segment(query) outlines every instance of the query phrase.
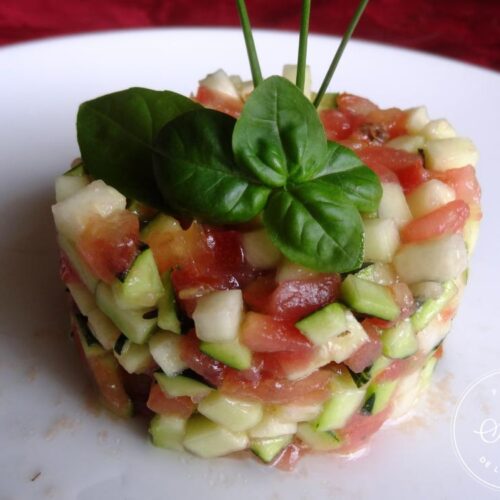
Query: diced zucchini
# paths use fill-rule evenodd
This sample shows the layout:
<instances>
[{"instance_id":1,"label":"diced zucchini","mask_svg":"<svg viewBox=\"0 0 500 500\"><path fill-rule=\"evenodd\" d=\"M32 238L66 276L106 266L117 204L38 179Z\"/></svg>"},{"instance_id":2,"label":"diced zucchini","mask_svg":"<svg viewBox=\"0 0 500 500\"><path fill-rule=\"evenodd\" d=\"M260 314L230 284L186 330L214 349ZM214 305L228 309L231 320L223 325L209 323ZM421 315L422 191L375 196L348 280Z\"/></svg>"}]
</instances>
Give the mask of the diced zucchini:
<instances>
[{"instance_id":1,"label":"diced zucchini","mask_svg":"<svg viewBox=\"0 0 500 500\"><path fill-rule=\"evenodd\" d=\"M251 368L252 358L252 352L247 347L240 343L238 339L236 339L230 342L206 342L202 341L200 344L200 350L211 357L220 361L229 366L238 370L245 370Z\"/></svg>"},{"instance_id":2,"label":"diced zucchini","mask_svg":"<svg viewBox=\"0 0 500 500\"><path fill-rule=\"evenodd\" d=\"M364 386L391 364L392 360L382 355L374 362L372 366L368 367L360 373L357 373L350 371L351 376L358 388Z\"/></svg>"},{"instance_id":3,"label":"diced zucchini","mask_svg":"<svg viewBox=\"0 0 500 500\"><path fill-rule=\"evenodd\" d=\"M412 321L408 318L398 323L398 324L391 328L383 330L381 338L383 349L383 354L388 357L394 359L402 359L410 356L416 353L418 349L418 341L412 325Z\"/></svg>"},{"instance_id":4,"label":"diced zucchini","mask_svg":"<svg viewBox=\"0 0 500 500\"><path fill-rule=\"evenodd\" d=\"M212 388L197 380L181 375L174 376L170 377L163 373L157 372L153 375L162 390L171 397L182 397L184 396L192 398L195 400L199 400L210 394L213 390Z\"/></svg>"},{"instance_id":5,"label":"diced zucchini","mask_svg":"<svg viewBox=\"0 0 500 500\"><path fill-rule=\"evenodd\" d=\"M350 275L342 282L341 289L342 299L353 309L358 312L368 314L391 321L396 319L400 313L400 309L391 293L390 289L384 286L365 280L354 275Z\"/></svg>"},{"instance_id":6,"label":"diced zucchini","mask_svg":"<svg viewBox=\"0 0 500 500\"><path fill-rule=\"evenodd\" d=\"M156 318L146 319L143 317L148 311L124 310L120 309L116 302L113 294L109 286L102 282L97 286L96 293L96 301L99 308L109 317L122 333L124 333L133 343L142 344L146 342L150 336L157 328L157 322Z\"/></svg>"},{"instance_id":7,"label":"diced zucchini","mask_svg":"<svg viewBox=\"0 0 500 500\"><path fill-rule=\"evenodd\" d=\"M310 448L317 451L332 451L337 449L341 446L342 442L339 436L335 432L329 431L318 431L314 429L314 426L309 423L305 422L300 424L299 425L297 431L297 437Z\"/></svg>"},{"instance_id":8,"label":"diced zucchini","mask_svg":"<svg viewBox=\"0 0 500 500\"><path fill-rule=\"evenodd\" d=\"M259 423L263 416L263 404L253 401L246 401L222 394L218 391L214 391L203 399L198 406L198 412L217 423L232 431L245 431L253 427Z\"/></svg>"},{"instance_id":9,"label":"diced zucchini","mask_svg":"<svg viewBox=\"0 0 500 500\"><path fill-rule=\"evenodd\" d=\"M151 355L147 344L136 344L129 341L123 334L117 341L114 348L114 354L121 366L129 373L144 373L149 371L154 365L154 361Z\"/></svg>"},{"instance_id":10,"label":"diced zucchini","mask_svg":"<svg viewBox=\"0 0 500 500\"><path fill-rule=\"evenodd\" d=\"M394 264L397 271L403 281L409 285L423 281L434 281L443 282L456 277L462 273L467 267L468 263L468 257L463 237L459 234L453 234L447 236L418 243L407 244L402 246L394 258Z\"/></svg>"},{"instance_id":11,"label":"diced zucchini","mask_svg":"<svg viewBox=\"0 0 500 500\"><path fill-rule=\"evenodd\" d=\"M413 217L417 218L427 214L448 203L455 200L455 191L448 185L436 179L432 179L425 182L412 191L407 198L408 204L412 213Z\"/></svg>"},{"instance_id":12,"label":"diced zucchini","mask_svg":"<svg viewBox=\"0 0 500 500\"><path fill-rule=\"evenodd\" d=\"M158 331L153 334L149 340L149 348L152 356L164 373L168 376L173 376L183 371L187 366L180 356L181 350L180 344L181 338L179 335L165 331Z\"/></svg>"},{"instance_id":13,"label":"diced zucchini","mask_svg":"<svg viewBox=\"0 0 500 500\"><path fill-rule=\"evenodd\" d=\"M436 366L438 362L438 358L435 356L431 356L427 361L422 369L420 373L420 390L425 390L429 385Z\"/></svg>"},{"instance_id":14,"label":"diced zucchini","mask_svg":"<svg viewBox=\"0 0 500 500\"><path fill-rule=\"evenodd\" d=\"M409 208L403 191L401 187L398 183L382 183L383 192L378 211L379 218L384 219L393 219L399 229L407 223L413 218Z\"/></svg>"},{"instance_id":15,"label":"diced zucchini","mask_svg":"<svg viewBox=\"0 0 500 500\"><path fill-rule=\"evenodd\" d=\"M347 330L340 335L331 339L319 347L320 355L324 362L320 366L329 362L333 361L337 363L341 363L347 359L365 343L369 341L369 338L361 324L356 319L350 310L346 310L345 315L347 326Z\"/></svg>"},{"instance_id":16,"label":"diced zucchini","mask_svg":"<svg viewBox=\"0 0 500 500\"><path fill-rule=\"evenodd\" d=\"M221 456L248 448L249 441L248 438L243 432L233 432L213 422L201 415L195 415L188 420L184 437L183 444L186 449L203 458L211 458Z\"/></svg>"},{"instance_id":17,"label":"diced zucchini","mask_svg":"<svg viewBox=\"0 0 500 500\"><path fill-rule=\"evenodd\" d=\"M147 243L150 238L163 233L182 232L182 228L178 220L168 215L160 213L152 220L142 229L140 234L141 240Z\"/></svg>"},{"instance_id":18,"label":"diced zucchini","mask_svg":"<svg viewBox=\"0 0 500 500\"><path fill-rule=\"evenodd\" d=\"M379 263L374 263L364 268L356 273L356 276L363 279L374 282L380 285L384 285L385 286L395 284L397 281L397 277L393 267L387 264Z\"/></svg>"},{"instance_id":19,"label":"diced zucchini","mask_svg":"<svg viewBox=\"0 0 500 500\"><path fill-rule=\"evenodd\" d=\"M251 440L250 445L250 450L265 463L271 463L291 442L294 435L285 435L272 438L256 439Z\"/></svg>"},{"instance_id":20,"label":"diced zucchini","mask_svg":"<svg viewBox=\"0 0 500 500\"><path fill-rule=\"evenodd\" d=\"M59 233L57 239L59 246L68 259L71 265L90 292L94 293L96 289L99 280L94 276L88 266L81 258L73 244L68 239Z\"/></svg>"},{"instance_id":21,"label":"diced zucchini","mask_svg":"<svg viewBox=\"0 0 500 500\"><path fill-rule=\"evenodd\" d=\"M294 434L297 430L297 422L283 421L274 414L270 412L266 412L258 424L249 430L249 435L252 439L255 438L261 439L262 438L271 438L290 434Z\"/></svg>"},{"instance_id":22,"label":"diced zucchini","mask_svg":"<svg viewBox=\"0 0 500 500\"><path fill-rule=\"evenodd\" d=\"M171 280L171 272L169 271L164 273L161 279L163 284L164 291L163 295L158 302L158 324L159 328L179 334L181 333L181 325L177 315L177 307L173 288Z\"/></svg>"},{"instance_id":23,"label":"diced zucchini","mask_svg":"<svg viewBox=\"0 0 500 500\"><path fill-rule=\"evenodd\" d=\"M409 133L414 134L419 132L428 124L430 120L425 105L420 107L413 108L406 111L407 114L406 127Z\"/></svg>"},{"instance_id":24,"label":"diced zucchini","mask_svg":"<svg viewBox=\"0 0 500 500\"><path fill-rule=\"evenodd\" d=\"M182 451L183 449L182 443L184 438L186 427L186 420L176 416L156 414L152 419L149 426L149 431L154 445L162 448Z\"/></svg>"},{"instance_id":25,"label":"diced zucchini","mask_svg":"<svg viewBox=\"0 0 500 500\"><path fill-rule=\"evenodd\" d=\"M75 176L80 177L86 175L85 167L81 158L76 158L71 164L71 168L62 174L65 176Z\"/></svg>"},{"instance_id":26,"label":"diced zucchini","mask_svg":"<svg viewBox=\"0 0 500 500\"><path fill-rule=\"evenodd\" d=\"M226 94L234 98L239 100L240 98L239 94L233 82L224 70L220 69L215 72L207 75L204 79L199 82L199 85L221 93Z\"/></svg>"},{"instance_id":27,"label":"diced zucchini","mask_svg":"<svg viewBox=\"0 0 500 500\"><path fill-rule=\"evenodd\" d=\"M389 403L398 383L398 380L392 380L394 381L374 382L368 388L365 397L365 401L361 410L363 414L371 415L375 415L385 409Z\"/></svg>"},{"instance_id":28,"label":"diced zucchini","mask_svg":"<svg viewBox=\"0 0 500 500\"><path fill-rule=\"evenodd\" d=\"M458 290L456 285L451 279L443 284L442 289L442 293L436 298L427 299L417 310L412 316L411 320L414 330L418 332L425 328L431 321L451 300L456 294Z\"/></svg>"},{"instance_id":29,"label":"diced zucchini","mask_svg":"<svg viewBox=\"0 0 500 500\"><path fill-rule=\"evenodd\" d=\"M278 420L292 422L297 422L310 421L318 417L322 411L322 404L298 404L291 403L278 405L272 407L272 412Z\"/></svg>"},{"instance_id":30,"label":"diced zucchini","mask_svg":"<svg viewBox=\"0 0 500 500\"><path fill-rule=\"evenodd\" d=\"M73 331L79 336L79 342L82 347L85 357L88 358L103 355L105 351L96 338L92 334L88 328L85 317L79 314L71 314L71 320Z\"/></svg>"},{"instance_id":31,"label":"diced zucchini","mask_svg":"<svg viewBox=\"0 0 500 500\"><path fill-rule=\"evenodd\" d=\"M86 286L80 283L69 283L66 285L71 295L79 310L84 316L88 316L91 311L97 307L94 297L90 292Z\"/></svg>"},{"instance_id":32,"label":"diced zucchini","mask_svg":"<svg viewBox=\"0 0 500 500\"><path fill-rule=\"evenodd\" d=\"M282 257L281 253L278 249L272 242L269 237L266 229L259 229L254 231L243 233L242 238L242 244L246 261L252 266L258 269L270 269L276 267Z\"/></svg>"},{"instance_id":33,"label":"diced zucchini","mask_svg":"<svg viewBox=\"0 0 500 500\"><path fill-rule=\"evenodd\" d=\"M349 372L340 374L336 374L332 377L331 388L332 395L328 401L324 404L324 408L321 414L314 424L317 431L326 431L339 429L343 427L349 419L359 408L364 399L365 389L357 386Z\"/></svg>"},{"instance_id":34,"label":"diced zucchini","mask_svg":"<svg viewBox=\"0 0 500 500\"><path fill-rule=\"evenodd\" d=\"M463 230L463 234L468 253L471 255L474 251L477 241L479 233L480 221L473 218L470 216L465 225Z\"/></svg>"},{"instance_id":35,"label":"diced zucchini","mask_svg":"<svg viewBox=\"0 0 500 500\"><path fill-rule=\"evenodd\" d=\"M291 82L295 85L296 81L297 73L297 65L289 64L284 65L282 74L284 78L285 78ZM309 100L311 96L311 74L310 67L307 65L305 69L305 76L304 89L303 93Z\"/></svg>"},{"instance_id":36,"label":"diced zucchini","mask_svg":"<svg viewBox=\"0 0 500 500\"><path fill-rule=\"evenodd\" d=\"M88 326L94 335L106 350L112 350L121 333L120 331L115 325L99 308L94 308L88 315Z\"/></svg>"},{"instance_id":37,"label":"diced zucchini","mask_svg":"<svg viewBox=\"0 0 500 500\"><path fill-rule=\"evenodd\" d=\"M386 146L396 149L406 151L412 153L416 153L424 147L425 141L424 137L420 135L406 135L402 136L399 136L387 142Z\"/></svg>"},{"instance_id":38,"label":"diced zucchini","mask_svg":"<svg viewBox=\"0 0 500 500\"><path fill-rule=\"evenodd\" d=\"M152 250L147 246L135 259L124 277L117 280L111 286L116 303L122 309L133 309L133 310L150 308L156 306L159 299L164 295L164 289L154 258Z\"/></svg>"},{"instance_id":39,"label":"diced zucchini","mask_svg":"<svg viewBox=\"0 0 500 500\"><path fill-rule=\"evenodd\" d=\"M409 287L414 297L418 301L423 302L429 299L435 299L441 296L443 289L443 285L440 283L432 281L426 281L422 282L413 284Z\"/></svg>"},{"instance_id":40,"label":"diced zucchini","mask_svg":"<svg viewBox=\"0 0 500 500\"><path fill-rule=\"evenodd\" d=\"M72 242L76 241L77 237L83 232L89 220L94 216L106 217L117 211L125 210L126 204L126 198L114 188L105 184L102 180L96 180L86 186L77 192L72 196L52 206L52 210L56 227L59 233Z\"/></svg>"},{"instance_id":41,"label":"diced zucchini","mask_svg":"<svg viewBox=\"0 0 500 500\"><path fill-rule=\"evenodd\" d=\"M432 321L424 328L418 332L417 336L419 347L419 352L423 354L427 354L431 353L440 345L447 335L450 329L450 320L446 321L439 321L437 318Z\"/></svg>"},{"instance_id":42,"label":"diced zucchini","mask_svg":"<svg viewBox=\"0 0 500 500\"><path fill-rule=\"evenodd\" d=\"M418 399L420 391L420 386L421 370L417 369L408 375L404 376L399 382L398 386L393 396L391 414L391 418L399 418L406 414L414 405Z\"/></svg>"},{"instance_id":43,"label":"diced zucchini","mask_svg":"<svg viewBox=\"0 0 500 500\"><path fill-rule=\"evenodd\" d=\"M364 262L375 262L390 263L400 243L399 231L394 219L366 219L363 221L365 238L364 245Z\"/></svg>"},{"instance_id":44,"label":"diced zucchini","mask_svg":"<svg viewBox=\"0 0 500 500\"><path fill-rule=\"evenodd\" d=\"M236 339L242 319L243 313L243 300L241 290L237 289L235 290L226 290L213 292L200 298L192 315L195 325L197 337L201 340L208 342L228 342Z\"/></svg>"},{"instance_id":45,"label":"diced zucchini","mask_svg":"<svg viewBox=\"0 0 500 500\"><path fill-rule=\"evenodd\" d=\"M470 139L457 137L431 140L427 142L424 148L424 152L426 167L432 170L439 171L445 171L449 169L463 167L469 165L476 166L478 159L478 152L474 144Z\"/></svg>"},{"instance_id":46,"label":"diced zucchini","mask_svg":"<svg viewBox=\"0 0 500 500\"><path fill-rule=\"evenodd\" d=\"M456 137L456 132L449 122L444 119L439 119L435 120L431 120L420 132L423 137L428 140L439 139L445 139L449 138Z\"/></svg>"},{"instance_id":47,"label":"diced zucchini","mask_svg":"<svg viewBox=\"0 0 500 500\"><path fill-rule=\"evenodd\" d=\"M55 197L57 203L61 202L69 198L85 187L90 182L88 176L75 176L63 175L57 177L55 183Z\"/></svg>"},{"instance_id":48,"label":"diced zucchini","mask_svg":"<svg viewBox=\"0 0 500 500\"><path fill-rule=\"evenodd\" d=\"M301 332L305 336L315 345L319 345L323 344L332 338L339 335L347 330L347 324L345 314L345 307L338 303L332 303L313 313L295 324L295 325Z\"/></svg>"},{"instance_id":49,"label":"diced zucchini","mask_svg":"<svg viewBox=\"0 0 500 500\"><path fill-rule=\"evenodd\" d=\"M297 281L309 279L319 276L318 272L304 267L294 263L288 260L284 259L278 267L276 274L276 281L280 283L288 281Z\"/></svg>"},{"instance_id":50,"label":"diced zucchini","mask_svg":"<svg viewBox=\"0 0 500 500\"><path fill-rule=\"evenodd\" d=\"M333 109L337 108L337 99L339 94L336 92L326 92L323 96L318 106L317 105L318 112L329 109ZM314 101L317 95L317 92L311 92L311 100Z\"/></svg>"}]
</instances>

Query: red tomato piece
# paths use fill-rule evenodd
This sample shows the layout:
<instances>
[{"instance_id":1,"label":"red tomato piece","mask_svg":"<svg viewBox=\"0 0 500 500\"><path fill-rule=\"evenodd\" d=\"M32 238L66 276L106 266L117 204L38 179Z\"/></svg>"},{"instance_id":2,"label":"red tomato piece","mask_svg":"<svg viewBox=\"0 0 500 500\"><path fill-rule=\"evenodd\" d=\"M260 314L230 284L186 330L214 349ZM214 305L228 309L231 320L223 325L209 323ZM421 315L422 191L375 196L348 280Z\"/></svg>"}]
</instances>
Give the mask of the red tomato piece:
<instances>
[{"instance_id":1,"label":"red tomato piece","mask_svg":"<svg viewBox=\"0 0 500 500\"><path fill-rule=\"evenodd\" d=\"M438 179L445 183L454 189L456 194L457 198L471 204L479 204L481 196L481 189L476 176L475 169L471 166L466 166L460 168L450 169L443 172L434 172L433 177Z\"/></svg>"},{"instance_id":2,"label":"red tomato piece","mask_svg":"<svg viewBox=\"0 0 500 500\"><path fill-rule=\"evenodd\" d=\"M324 127L327 138L332 141L347 139L350 135L352 131L352 126L348 117L340 111L336 109L328 109L326 110L322 110L319 114Z\"/></svg>"},{"instance_id":3,"label":"red tomato piece","mask_svg":"<svg viewBox=\"0 0 500 500\"><path fill-rule=\"evenodd\" d=\"M60 251L60 255L59 272L61 281L66 284L81 283L81 279L70 263L68 258L64 252Z\"/></svg>"},{"instance_id":4,"label":"red tomato piece","mask_svg":"<svg viewBox=\"0 0 500 500\"><path fill-rule=\"evenodd\" d=\"M364 415L360 413L354 414L350 419L344 428L339 431L340 437L345 441L339 451L346 453L351 453L356 451L363 447L369 440L371 436L379 430L390 415L391 409L390 404L384 410L374 415Z\"/></svg>"},{"instance_id":5,"label":"red tomato piece","mask_svg":"<svg viewBox=\"0 0 500 500\"><path fill-rule=\"evenodd\" d=\"M422 354L416 354L404 359L399 359L393 360L389 366L376 376L376 381L379 382L391 381L399 379L405 375L409 373L418 367L422 365L424 359Z\"/></svg>"},{"instance_id":6,"label":"red tomato piece","mask_svg":"<svg viewBox=\"0 0 500 500\"><path fill-rule=\"evenodd\" d=\"M147 403L147 407L152 411L159 414L175 415L181 418L189 418L195 409L196 406L189 397L170 397L163 392L159 385L156 383L152 385Z\"/></svg>"},{"instance_id":7,"label":"red tomato piece","mask_svg":"<svg viewBox=\"0 0 500 500\"><path fill-rule=\"evenodd\" d=\"M278 379L265 376L256 384L250 382L242 381L239 377L235 377L232 372L228 372L220 389L222 392L244 398L256 400L272 404L279 404L294 403L301 404L318 403L326 401L330 395L329 383L331 376L331 372L324 370L317 370L309 376L299 380L293 381L285 379Z\"/></svg>"},{"instance_id":8,"label":"red tomato piece","mask_svg":"<svg viewBox=\"0 0 500 500\"><path fill-rule=\"evenodd\" d=\"M237 118L240 116L243 106L243 102L242 101L222 92L214 90L204 86L199 86L195 99L195 100L207 108L213 109L227 114Z\"/></svg>"},{"instance_id":9,"label":"red tomato piece","mask_svg":"<svg viewBox=\"0 0 500 500\"><path fill-rule=\"evenodd\" d=\"M462 231L470 212L468 204L462 200L454 200L423 216L413 220L401 229L401 238L404 243L418 242L448 234L456 233Z\"/></svg>"},{"instance_id":10,"label":"red tomato piece","mask_svg":"<svg viewBox=\"0 0 500 500\"><path fill-rule=\"evenodd\" d=\"M304 373L314 360L316 353L314 348L295 351L287 351L268 353L259 353L255 355L255 358L262 363L261 368L261 374L275 378L286 378L299 372Z\"/></svg>"},{"instance_id":11,"label":"red tomato piece","mask_svg":"<svg viewBox=\"0 0 500 500\"><path fill-rule=\"evenodd\" d=\"M366 121L366 117L371 113L380 109L370 100L352 94L342 93L337 98L337 107L340 112L352 118L356 125L358 125Z\"/></svg>"},{"instance_id":12,"label":"red tomato piece","mask_svg":"<svg viewBox=\"0 0 500 500\"><path fill-rule=\"evenodd\" d=\"M138 252L139 232L139 222L138 217L127 210L123 210L112 214L105 218L97 216L90 221L78 239L76 245L80 254L96 277L109 284L120 274L129 268Z\"/></svg>"},{"instance_id":13,"label":"red tomato piece","mask_svg":"<svg viewBox=\"0 0 500 500\"><path fill-rule=\"evenodd\" d=\"M378 328L390 328L409 316L414 312L416 307L413 295L407 284L401 282L391 285L390 288L396 302L400 309L400 315L393 321L384 320L380 318L372 317L367 318L367 322Z\"/></svg>"},{"instance_id":14,"label":"red tomato piece","mask_svg":"<svg viewBox=\"0 0 500 500\"><path fill-rule=\"evenodd\" d=\"M181 341L181 358L188 366L190 368L214 386L218 386L222 383L227 367L222 363L201 352L199 348L199 340L196 336L194 329L186 335L182 336Z\"/></svg>"},{"instance_id":15,"label":"red tomato piece","mask_svg":"<svg viewBox=\"0 0 500 500\"><path fill-rule=\"evenodd\" d=\"M429 173L424 167L422 157L417 154L382 146L369 146L356 151L359 157L368 167L375 171L379 176L386 175L387 168L394 173L399 181L405 192L409 191L426 181L429 177ZM381 177L382 183L387 181Z\"/></svg>"},{"instance_id":16,"label":"red tomato piece","mask_svg":"<svg viewBox=\"0 0 500 500\"><path fill-rule=\"evenodd\" d=\"M356 373L360 373L365 369L369 367L379 358L382 353L382 347L379 330L368 320L365 320L361 323L370 340L364 344L349 358L345 362L349 369Z\"/></svg>"},{"instance_id":17,"label":"red tomato piece","mask_svg":"<svg viewBox=\"0 0 500 500\"><path fill-rule=\"evenodd\" d=\"M254 352L265 352L294 351L307 349L311 347L309 340L296 328L291 324L274 318L269 316L253 312L248 312L245 317L240 333L242 343Z\"/></svg>"},{"instance_id":18,"label":"red tomato piece","mask_svg":"<svg viewBox=\"0 0 500 500\"><path fill-rule=\"evenodd\" d=\"M99 391L102 399L106 406L114 413L120 416L126 417L131 415L132 411L132 404L130 399L124 388L122 377L122 370L114 357L110 352L103 355L88 358L88 363Z\"/></svg>"},{"instance_id":19,"label":"red tomato piece","mask_svg":"<svg viewBox=\"0 0 500 500\"><path fill-rule=\"evenodd\" d=\"M293 323L322 307L336 300L339 294L341 278L339 274L329 274L303 280L286 281L281 283L267 296L263 293L271 288L269 277L260 279L256 285L252 284L244 290L244 299L252 309L275 317Z\"/></svg>"}]
</instances>

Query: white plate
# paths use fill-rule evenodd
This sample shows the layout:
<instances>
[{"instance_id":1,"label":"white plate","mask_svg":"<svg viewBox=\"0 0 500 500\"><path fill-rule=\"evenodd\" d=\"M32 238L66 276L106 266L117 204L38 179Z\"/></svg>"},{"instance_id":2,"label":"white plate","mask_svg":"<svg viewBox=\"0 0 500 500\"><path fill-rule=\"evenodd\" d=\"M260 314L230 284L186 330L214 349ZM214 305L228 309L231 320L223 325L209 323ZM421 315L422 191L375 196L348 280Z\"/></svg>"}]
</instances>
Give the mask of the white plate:
<instances>
[{"instance_id":1,"label":"white plate","mask_svg":"<svg viewBox=\"0 0 500 500\"><path fill-rule=\"evenodd\" d=\"M454 453L449 433L455 402L469 383L500 366L500 351L497 327L500 239L495 186L499 185L498 105L500 101L500 75L482 69L423 54L373 44L353 42L349 45L333 83L335 87L370 97L382 106L411 107L425 102L432 117L447 117L460 133L473 139L482 153L478 174L484 188L484 223L467 290L437 374L438 384L419 410L421 415L409 423L383 431L374 439L369 453L353 462L329 456L306 458L294 473L283 473L249 461L226 459L207 461L156 449L148 444L145 430L138 423L118 422L89 404L88 382L67 334L63 288L57 278L57 254L50 212L53 179L78 154L74 127L77 107L81 101L107 92L138 85L190 93L203 75L220 67L248 78L249 74L241 33L236 30L190 30L129 31L63 38L15 46L0 50L0 263L0 499L34 499L95 500L187 498L361 498L487 498L495 494L468 476ZM288 33L258 32L256 38L264 73L280 72L282 64L295 61L297 37ZM315 36L310 38L309 57L316 84L320 81L337 43L331 38Z\"/></svg>"}]
</instances>

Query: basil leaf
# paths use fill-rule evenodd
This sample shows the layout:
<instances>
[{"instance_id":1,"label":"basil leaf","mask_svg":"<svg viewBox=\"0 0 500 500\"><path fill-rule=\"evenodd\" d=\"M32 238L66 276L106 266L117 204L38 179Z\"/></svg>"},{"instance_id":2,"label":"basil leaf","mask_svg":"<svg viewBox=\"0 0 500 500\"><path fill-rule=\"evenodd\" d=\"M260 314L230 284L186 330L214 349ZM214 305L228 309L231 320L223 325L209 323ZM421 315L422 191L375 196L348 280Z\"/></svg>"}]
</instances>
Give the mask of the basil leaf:
<instances>
[{"instance_id":1,"label":"basil leaf","mask_svg":"<svg viewBox=\"0 0 500 500\"><path fill-rule=\"evenodd\" d=\"M103 180L130 198L161 208L162 204L161 195L155 183L152 161L152 142L159 130L169 121L185 112L200 107L195 103L182 95L167 91L156 91L143 88L132 88L103 96L82 104L79 109L77 119L77 135L82 157L86 167L92 176Z\"/></svg>"},{"instance_id":2,"label":"basil leaf","mask_svg":"<svg viewBox=\"0 0 500 500\"><path fill-rule=\"evenodd\" d=\"M285 256L291 260L307 267L325 272L347 272L357 268L363 263L363 226L359 212L343 194L340 188L311 180L310 182L296 186L289 190L277 190L272 194L264 211L264 223L272 240Z\"/></svg>"},{"instance_id":3,"label":"basil leaf","mask_svg":"<svg viewBox=\"0 0 500 500\"><path fill-rule=\"evenodd\" d=\"M216 111L205 109L200 109L183 114L163 127L155 142L154 169L158 186L166 202L178 210L214 223L235 223L249 220L259 213L266 203L270 192L269 188L257 184L242 173L235 164L231 144L231 139L235 123L234 118Z\"/></svg>"},{"instance_id":4,"label":"basil leaf","mask_svg":"<svg viewBox=\"0 0 500 500\"><path fill-rule=\"evenodd\" d=\"M264 184L273 187L284 186L289 180L299 183L312 178L317 171L323 167L327 151L326 135L314 106L292 83L282 77L274 76L265 80L253 91L245 105L235 128L233 138L233 150L238 163L253 174Z\"/></svg>"},{"instance_id":5,"label":"basil leaf","mask_svg":"<svg viewBox=\"0 0 500 500\"><path fill-rule=\"evenodd\" d=\"M326 164L320 173L316 176L315 181L322 182L341 188L347 198L362 212L368 213L377 211L382 194L382 189L380 181L377 175L360 160L353 151L339 144L329 141L328 144L328 159Z\"/></svg>"}]
</instances>

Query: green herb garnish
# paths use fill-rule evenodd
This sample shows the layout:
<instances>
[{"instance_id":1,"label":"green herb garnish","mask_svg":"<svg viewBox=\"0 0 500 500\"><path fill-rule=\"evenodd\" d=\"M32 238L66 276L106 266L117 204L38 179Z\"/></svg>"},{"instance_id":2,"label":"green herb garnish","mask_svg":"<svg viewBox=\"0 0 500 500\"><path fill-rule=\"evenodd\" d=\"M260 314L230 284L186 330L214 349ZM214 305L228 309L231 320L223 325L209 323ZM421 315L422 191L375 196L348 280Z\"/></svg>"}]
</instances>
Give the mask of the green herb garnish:
<instances>
[{"instance_id":1,"label":"green herb garnish","mask_svg":"<svg viewBox=\"0 0 500 500\"><path fill-rule=\"evenodd\" d=\"M307 52L307 47L309 24L311 1L309 0L303 0L302 5L301 25L299 41L298 58L297 64L296 85L300 91L304 91L305 76Z\"/></svg>"},{"instance_id":2,"label":"green herb garnish","mask_svg":"<svg viewBox=\"0 0 500 500\"><path fill-rule=\"evenodd\" d=\"M378 178L351 150L327 139L316 109L302 92L305 69L310 1L304 0L296 86L278 75L262 79L244 0L237 0L245 36L255 89L248 99L238 120L219 112L206 109L179 94L141 89L132 89L107 95L81 105L77 119L78 138L83 160L92 176L100 178L130 197L163 209L185 214L209 223L230 224L245 222L260 214L271 239L287 258L302 265L325 272L348 272L360 266L363 258L363 226L360 213L376 212L382 192Z\"/></svg>"}]
</instances>

